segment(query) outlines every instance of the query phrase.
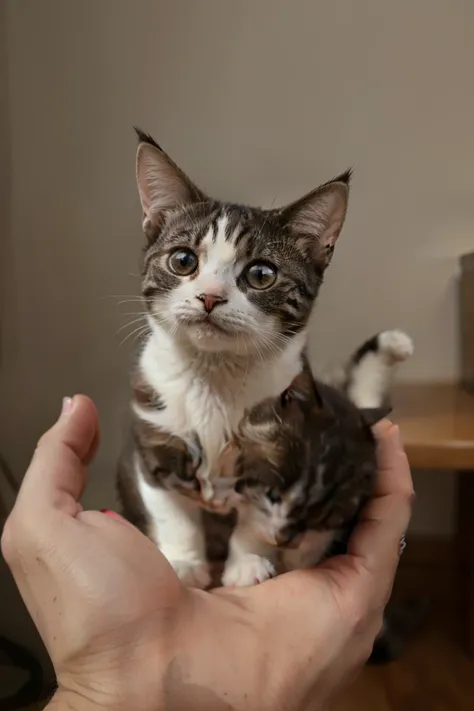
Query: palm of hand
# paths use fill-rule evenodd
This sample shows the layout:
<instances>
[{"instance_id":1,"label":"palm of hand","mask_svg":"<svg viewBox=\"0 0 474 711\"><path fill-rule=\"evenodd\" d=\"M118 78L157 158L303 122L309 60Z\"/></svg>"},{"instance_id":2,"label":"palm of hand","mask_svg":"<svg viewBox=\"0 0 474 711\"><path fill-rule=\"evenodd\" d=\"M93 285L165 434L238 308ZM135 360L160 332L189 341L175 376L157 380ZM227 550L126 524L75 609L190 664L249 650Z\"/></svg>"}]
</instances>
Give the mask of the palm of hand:
<instances>
[{"instance_id":1,"label":"palm of hand","mask_svg":"<svg viewBox=\"0 0 474 711\"><path fill-rule=\"evenodd\" d=\"M70 695L66 701L70 708L157 709L262 709L287 708L307 710L319 707L348 674L367 658L381 622L381 614L391 588L398 555L398 542L408 523L412 489L407 463L394 432L393 441L380 455L381 474L378 493L352 539L346 556L331 560L316 570L294 571L257 587L208 593L183 588L169 564L150 541L127 523L92 511L84 511L78 502L85 484L87 466L97 445L97 415L90 400L76 397L72 407L41 440L2 538L2 549L25 602L51 655L62 693Z\"/></svg>"}]
</instances>

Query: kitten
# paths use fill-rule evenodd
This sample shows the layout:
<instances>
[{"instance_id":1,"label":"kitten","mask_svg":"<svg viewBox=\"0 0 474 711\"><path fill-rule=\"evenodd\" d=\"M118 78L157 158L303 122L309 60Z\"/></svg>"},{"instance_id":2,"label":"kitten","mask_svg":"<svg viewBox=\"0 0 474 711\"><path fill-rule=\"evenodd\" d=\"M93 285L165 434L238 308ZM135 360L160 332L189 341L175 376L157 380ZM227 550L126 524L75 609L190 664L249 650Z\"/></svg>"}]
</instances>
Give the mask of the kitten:
<instances>
[{"instance_id":1,"label":"kitten","mask_svg":"<svg viewBox=\"0 0 474 711\"><path fill-rule=\"evenodd\" d=\"M375 443L370 427L389 412L388 391L394 364L406 359L414 349L410 338L399 331L387 331L365 342L354 354L347 365L342 386L337 389L314 379L307 365L280 397L267 399L251 408L243 417L237 433L224 451L222 458L222 500L233 504L238 512L238 519L230 539L228 556L222 581L225 586L240 586L262 582L276 573L314 565L326 555L341 552L361 508L370 497L376 474ZM355 404L351 393L357 393Z\"/></svg>"},{"instance_id":2,"label":"kitten","mask_svg":"<svg viewBox=\"0 0 474 711\"><path fill-rule=\"evenodd\" d=\"M119 468L118 487L125 515L155 541L185 584L205 588L210 582L201 512L203 500L212 509L214 479L219 475L219 456L236 431L245 411L269 397L280 396L302 369L302 354L306 345L308 320L346 216L350 170L285 207L267 210L219 202L204 195L148 135L138 130L137 181L143 212L143 228L146 238L142 272L142 293L150 329L136 368L132 408L134 417L130 450Z\"/></svg>"},{"instance_id":3,"label":"kitten","mask_svg":"<svg viewBox=\"0 0 474 711\"><path fill-rule=\"evenodd\" d=\"M412 340L401 331L386 331L366 341L352 356L338 378L338 389L315 380L307 366L279 398L271 398L253 407L241 421L238 433L224 451L222 459L224 489L238 510L238 516L231 520L216 516L207 518L208 533L214 546L210 551L226 561L223 579L224 585L249 585L261 582L277 573L315 565L324 557L345 553L348 540L361 509L371 496L377 470L375 441L370 426L388 413L388 391L395 365L407 359L413 352ZM424 606L409 601L389 606L384 614L384 625L375 642L369 663L376 664L386 663L398 657L409 635L419 625Z\"/></svg>"}]
</instances>

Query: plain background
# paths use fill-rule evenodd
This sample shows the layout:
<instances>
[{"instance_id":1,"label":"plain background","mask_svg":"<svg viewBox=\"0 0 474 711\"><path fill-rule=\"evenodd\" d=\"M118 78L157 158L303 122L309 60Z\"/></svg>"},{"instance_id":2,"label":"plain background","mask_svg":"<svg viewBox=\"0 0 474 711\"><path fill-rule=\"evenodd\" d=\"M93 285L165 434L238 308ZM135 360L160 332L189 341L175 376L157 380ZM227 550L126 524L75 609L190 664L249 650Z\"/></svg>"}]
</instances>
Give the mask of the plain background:
<instances>
[{"instance_id":1,"label":"plain background","mask_svg":"<svg viewBox=\"0 0 474 711\"><path fill-rule=\"evenodd\" d=\"M200 186L217 197L269 206L293 199L351 165L355 168L349 216L317 307L311 345L313 359L320 364L345 355L364 338L381 329L400 326L413 336L418 351L400 374L406 380L449 380L457 375L456 283L459 255L473 249L474 5L471 0L336 0L317 2L313 0L133 0L6 0L0 19L0 232L1 258L0 449L18 475L24 470L38 436L57 415L63 395L83 391L93 396L100 410L103 435L102 449L93 473L87 502L96 507L112 505L115 464L126 424L129 368L133 351L132 339L118 347L127 330L115 333L138 310L135 303L116 305L138 291L137 271L142 240L134 174L135 139L130 126L138 124L151 133ZM437 536L452 533L452 478L439 474L417 477L418 505L413 530ZM14 627L11 615L1 626Z\"/></svg>"}]
</instances>

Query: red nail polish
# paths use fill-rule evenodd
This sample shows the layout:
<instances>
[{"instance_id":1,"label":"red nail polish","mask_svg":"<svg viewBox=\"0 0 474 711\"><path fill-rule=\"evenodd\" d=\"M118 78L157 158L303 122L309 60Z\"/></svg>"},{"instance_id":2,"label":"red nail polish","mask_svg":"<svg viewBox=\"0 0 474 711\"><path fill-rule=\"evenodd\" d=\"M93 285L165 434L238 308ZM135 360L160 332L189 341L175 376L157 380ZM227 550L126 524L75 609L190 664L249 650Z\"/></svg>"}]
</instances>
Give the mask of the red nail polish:
<instances>
[{"instance_id":1,"label":"red nail polish","mask_svg":"<svg viewBox=\"0 0 474 711\"><path fill-rule=\"evenodd\" d=\"M117 513L111 510L105 509L101 509L101 513L115 518L122 519L122 517Z\"/></svg>"},{"instance_id":2,"label":"red nail polish","mask_svg":"<svg viewBox=\"0 0 474 711\"><path fill-rule=\"evenodd\" d=\"M101 509L100 512L116 520L128 525L132 525L130 523L119 514L111 510L105 509Z\"/></svg>"}]
</instances>

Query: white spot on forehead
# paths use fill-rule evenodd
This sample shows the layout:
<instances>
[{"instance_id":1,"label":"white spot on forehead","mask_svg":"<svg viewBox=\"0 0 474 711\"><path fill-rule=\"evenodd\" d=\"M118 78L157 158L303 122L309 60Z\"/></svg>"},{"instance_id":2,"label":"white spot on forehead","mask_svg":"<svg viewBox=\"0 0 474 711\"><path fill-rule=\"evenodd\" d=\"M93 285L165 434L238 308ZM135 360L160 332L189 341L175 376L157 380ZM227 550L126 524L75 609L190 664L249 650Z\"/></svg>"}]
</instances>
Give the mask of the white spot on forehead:
<instances>
[{"instance_id":1,"label":"white spot on forehead","mask_svg":"<svg viewBox=\"0 0 474 711\"><path fill-rule=\"evenodd\" d=\"M230 240L226 240L226 229L228 221L227 215L224 215L217 220L217 233L215 239L213 226L210 227L202 242L205 252L205 267L206 271L214 269L222 270L227 266L235 264L236 254L234 246Z\"/></svg>"}]
</instances>

